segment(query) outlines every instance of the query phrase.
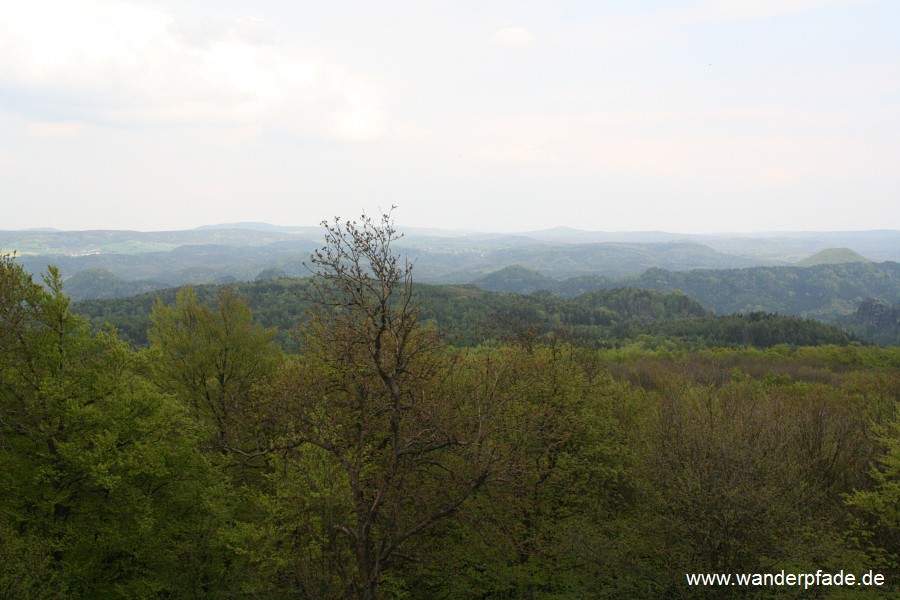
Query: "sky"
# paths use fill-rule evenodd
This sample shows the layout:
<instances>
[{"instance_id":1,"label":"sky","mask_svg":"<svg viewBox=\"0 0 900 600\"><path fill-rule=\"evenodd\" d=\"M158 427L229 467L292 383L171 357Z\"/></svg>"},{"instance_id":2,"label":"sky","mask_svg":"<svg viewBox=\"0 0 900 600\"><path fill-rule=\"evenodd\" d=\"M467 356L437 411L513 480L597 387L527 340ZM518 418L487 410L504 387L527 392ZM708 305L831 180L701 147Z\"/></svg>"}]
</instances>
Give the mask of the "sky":
<instances>
[{"instance_id":1,"label":"sky","mask_svg":"<svg viewBox=\"0 0 900 600\"><path fill-rule=\"evenodd\" d=\"M170 230L246 220L300 226L391 209L398 225L489 231L526 231L561 226L604 231L664 230L684 233L900 229L900 3L895 0L631 0L625 1L443 0L217 1L0 0L0 229L34 228Z\"/></svg>"}]
</instances>

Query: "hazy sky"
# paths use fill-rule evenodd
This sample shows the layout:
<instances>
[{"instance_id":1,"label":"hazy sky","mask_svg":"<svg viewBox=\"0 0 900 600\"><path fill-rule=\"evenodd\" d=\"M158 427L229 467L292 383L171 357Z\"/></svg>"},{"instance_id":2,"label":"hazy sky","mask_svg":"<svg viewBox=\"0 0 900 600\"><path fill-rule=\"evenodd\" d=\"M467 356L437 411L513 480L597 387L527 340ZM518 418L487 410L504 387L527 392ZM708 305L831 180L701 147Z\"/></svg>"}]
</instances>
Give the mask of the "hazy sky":
<instances>
[{"instance_id":1,"label":"hazy sky","mask_svg":"<svg viewBox=\"0 0 900 600\"><path fill-rule=\"evenodd\" d=\"M0 0L0 229L48 226L64 229L179 229L220 222L256 221L299 226L396 205L399 224L516 232L562 225L593 230L711 231L900 229L900 3L896 0L622 0L614 1L444 0L214 1Z\"/></svg>"}]
</instances>

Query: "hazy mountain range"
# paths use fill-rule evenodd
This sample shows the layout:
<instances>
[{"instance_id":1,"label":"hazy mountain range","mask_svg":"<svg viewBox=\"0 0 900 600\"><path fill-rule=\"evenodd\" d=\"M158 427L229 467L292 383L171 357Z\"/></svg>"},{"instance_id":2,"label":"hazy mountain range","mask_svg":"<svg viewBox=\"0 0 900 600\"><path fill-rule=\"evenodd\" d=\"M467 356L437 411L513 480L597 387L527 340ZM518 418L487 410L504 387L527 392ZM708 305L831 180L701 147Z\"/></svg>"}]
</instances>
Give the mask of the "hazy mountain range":
<instances>
[{"instance_id":1,"label":"hazy mountain range","mask_svg":"<svg viewBox=\"0 0 900 600\"><path fill-rule=\"evenodd\" d=\"M896 336L896 308L900 303L900 231L887 231L685 235L663 232L594 232L560 228L512 234L406 228L394 248L415 263L414 278L424 284L473 284L486 290L525 294L543 290L567 297L625 285L664 291L681 290L718 314L766 311L815 318L847 326L864 302L882 308L853 329L870 339L893 340ZM188 284L218 284L310 275L309 254L323 243L324 231L321 227L285 227L259 223L232 223L171 232L99 231L0 231L0 252L16 252L18 261L35 274L45 271L49 263L58 266L65 280L65 292L75 300L120 297Z\"/></svg>"},{"instance_id":2,"label":"hazy mountain range","mask_svg":"<svg viewBox=\"0 0 900 600\"><path fill-rule=\"evenodd\" d=\"M840 256L853 255L855 260L900 261L900 231L885 230L858 232L809 232L693 235L662 232L600 232L558 228L512 234L415 228L401 228L405 236L394 246L415 264L416 280L431 283L470 283L505 268L519 266L556 281L583 276L618 278L636 276L653 267L679 272L695 269L727 269L798 264L825 250L842 249ZM306 276L309 253L323 242L323 228L313 226L289 227L258 223L234 223L206 226L191 230L161 232L114 231L0 231L0 252L16 252L19 260L28 270L39 274L51 263L58 267L67 281L68 292L76 298L116 296L189 283L216 283L276 276ZM826 255L823 262L844 262Z\"/></svg>"}]
</instances>

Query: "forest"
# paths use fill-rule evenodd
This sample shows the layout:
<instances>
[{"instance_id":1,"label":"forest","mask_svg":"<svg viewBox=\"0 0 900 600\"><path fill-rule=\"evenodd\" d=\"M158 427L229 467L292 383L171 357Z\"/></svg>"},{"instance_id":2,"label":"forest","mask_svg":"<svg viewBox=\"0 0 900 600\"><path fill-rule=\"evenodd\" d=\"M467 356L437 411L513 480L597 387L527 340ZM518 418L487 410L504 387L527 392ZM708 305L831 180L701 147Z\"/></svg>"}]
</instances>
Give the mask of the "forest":
<instances>
[{"instance_id":1,"label":"forest","mask_svg":"<svg viewBox=\"0 0 900 600\"><path fill-rule=\"evenodd\" d=\"M787 266L763 266L734 269L696 269L678 272L652 267L638 275L617 279L593 275L574 277L559 281L520 267L508 267L477 280L475 284L486 290L520 293L531 293L542 290L566 297L574 297L598 290L627 286L662 291L680 291L695 299L705 307L723 315L738 313L765 312L816 319L841 326L872 342L887 345L900 345L900 263L886 261L881 263L820 264L809 267ZM877 315L867 310L874 302L882 308Z\"/></svg>"},{"instance_id":2,"label":"forest","mask_svg":"<svg viewBox=\"0 0 900 600\"><path fill-rule=\"evenodd\" d=\"M411 288L412 299L418 304L420 319L439 328L454 346L471 346L491 340L504 341L524 337L542 341L565 340L580 346L613 347L635 344L650 348L767 347L783 344L794 346L841 345L866 341L836 326L813 320L762 312L744 314L716 315L685 294L629 287L600 290L571 298L540 292L528 295L484 291L474 286L413 284ZM263 281L234 283L229 287L249 304L257 321L265 327L276 329L276 341L286 350L296 350L297 340L292 331L314 305L308 296L312 279L279 278ZM149 345L148 331L156 298L170 304L176 301L179 289L173 288L124 298L80 301L73 304L73 311L88 318L96 330L114 325L122 338L140 347ZM200 303L214 303L223 286L207 285L191 288Z\"/></svg>"},{"instance_id":3,"label":"forest","mask_svg":"<svg viewBox=\"0 0 900 600\"><path fill-rule=\"evenodd\" d=\"M831 325L764 312L717 316L684 293L625 287L573 296L495 294L470 286L414 285L414 268L394 251L400 236L389 216L325 223L325 241L309 261L315 277L192 288L72 305L58 270L50 266L40 283L8 254L0 264L0 598L568 599L573 598L893 598L900 569L900 346L872 346ZM882 586L724 587L687 585L691 573L817 573L882 574Z\"/></svg>"}]
</instances>

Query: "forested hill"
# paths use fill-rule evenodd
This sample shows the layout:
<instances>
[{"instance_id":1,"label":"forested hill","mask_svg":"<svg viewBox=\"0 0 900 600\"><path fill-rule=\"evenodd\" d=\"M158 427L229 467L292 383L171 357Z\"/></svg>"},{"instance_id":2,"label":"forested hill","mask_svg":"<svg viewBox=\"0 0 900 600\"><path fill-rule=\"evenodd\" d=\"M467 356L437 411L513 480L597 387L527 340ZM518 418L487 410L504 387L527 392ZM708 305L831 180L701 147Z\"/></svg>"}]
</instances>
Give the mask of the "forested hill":
<instances>
[{"instance_id":1,"label":"forested hill","mask_svg":"<svg viewBox=\"0 0 900 600\"><path fill-rule=\"evenodd\" d=\"M664 291L680 290L696 299L704 306L720 314L757 311L766 311L812 317L834 316L854 312L861 302L869 298L879 298L890 303L900 302L900 263L887 261L880 263L864 263L824 264L808 267L785 266L755 267L736 269L699 269L680 271L651 268L636 276L618 279L596 276L584 276L558 280L544 276L519 266L503 269L475 281L475 285L487 290L526 293L542 290L555 294L572 297L594 290L625 286L631 286Z\"/></svg>"},{"instance_id":2,"label":"forested hill","mask_svg":"<svg viewBox=\"0 0 900 600\"><path fill-rule=\"evenodd\" d=\"M827 319L855 312L862 302L873 297L892 303L900 302L900 263L893 262L873 263L826 264L809 267L758 267L728 270L698 270L679 272L651 269L627 281L632 285L660 290L680 290L695 298L705 306L721 314L738 312L765 311Z\"/></svg>"},{"instance_id":3,"label":"forested hill","mask_svg":"<svg viewBox=\"0 0 900 600\"><path fill-rule=\"evenodd\" d=\"M873 262L849 248L828 248L817 253L798 262L796 266L807 267L825 264L837 264L859 262Z\"/></svg>"},{"instance_id":4,"label":"forested hill","mask_svg":"<svg viewBox=\"0 0 900 600\"><path fill-rule=\"evenodd\" d=\"M774 236L691 236L653 232L617 234L556 229L550 231L509 234L412 230L396 240L395 251L416 264L415 281L433 284L475 284L485 289L525 294L543 290L569 296L606 288L627 286L681 289L718 313L761 310L816 318L850 314L860 302L872 297L890 305L897 303L896 295L868 285L866 270L834 270L840 265L826 264L816 268L831 269L829 277L842 279L837 286L852 293L850 300L838 298L838 305L831 306L832 295L815 290L804 305L805 290L792 289L794 281L781 275L797 273L797 281L811 290L824 271L797 272L792 267L859 260L900 260L900 231ZM321 227L278 227L249 222L189 231L159 232L100 231L64 232L0 232L0 253L16 252L16 261L36 277L51 265L58 267L68 295L75 300L118 297L184 285L217 284L282 276L307 277L310 253L321 245ZM702 275L682 273L702 269L716 277L711 294ZM747 294L746 272L750 274L751 294ZM781 290L788 292L787 299L777 296ZM873 274L883 268L872 264ZM724 289L733 283L742 288Z\"/></svg>"},{"instance_id":5,"label":"forested hill","mask_svg":"<svg viewBox=\"0 0 900 600\"><path fill-rule=\"evenodd\" d=\"M240 231L231 244L217 241L229 239L224 231L193 232L199 242L187 243L192 237L174 233L138 237L130 242L123 232L88 232L82 235L46 234L49 241L40 236L25 243L21 235L9 236L0 231L0 249L25 250L16 258L25 269L35 275L44 272L50 263L58 267L66 283L74 279L68 294L75 299L124 296L146 290L186 285L220 283L225 279L252 281L275 269L291 277L306 277L309 273L306 263L319 242L303 237L278 238L289 234L264 232L257 241ZM637 243L549 244L507 236L482 241L467 239L453 242L423 239L402 240L397 249L404 257L416 263L416 281L431 283L467 283L502 268L518 264L557 277L596 275L619 277L635 275L651 267L673 269L742 267L772 263L772 261L723 254L701 244L681 242L643 244Z\"/></svg>"},{"instance_id":6,"label":"forested hill","mask_svg":"<svg viewBox=\"0 0 900 600\"><path fill-rule=\"evenodd\" d=\"M591 347L610 347L639 342L646 347L768 347L779 344L804 345L847 344L856 338L839 328L814 321L762 313L748 315L714 316L695 300L680 292L663 292L630 287L606 289L569 298L544 293L527 295L488 292L472 286L436 286L419 284L414 287L415 298L420 304L422 321L433 323L448 334L452 342L461 345L472 345L488 340L519 340L527 343L558 338ZM296 348L291 332L304 319L311 304L306 298L309 291L309 279L272 279L261 281L234 284L235 291L248 302L258 322L278 330L278 340L284 348ZM96 329L111 324L119 330L121 336L139 346L146 344L151 312L156 298L167 304L174 304L177 289L168 289L125 298L82 301L74 304L74 310L88 317ZM214 304L221 286L207 285L194 288L199 302Z\"/></svg>"}]
</instances>

